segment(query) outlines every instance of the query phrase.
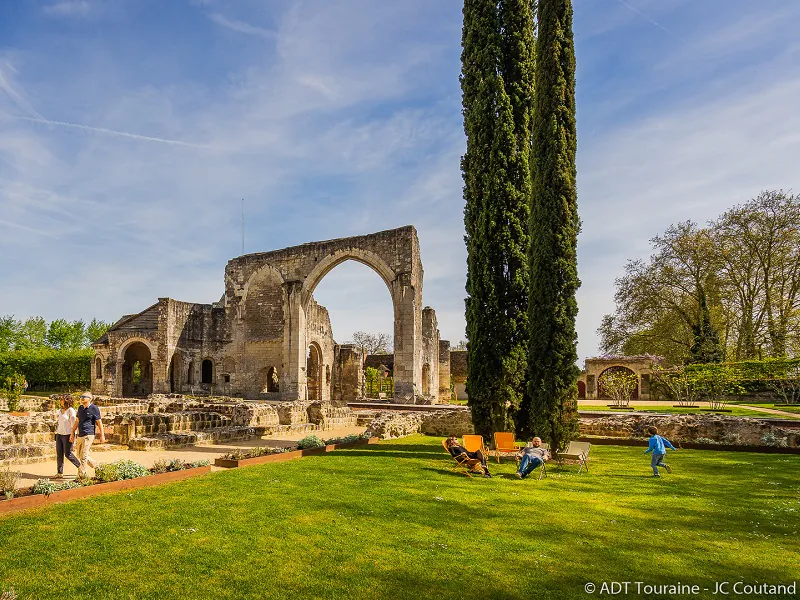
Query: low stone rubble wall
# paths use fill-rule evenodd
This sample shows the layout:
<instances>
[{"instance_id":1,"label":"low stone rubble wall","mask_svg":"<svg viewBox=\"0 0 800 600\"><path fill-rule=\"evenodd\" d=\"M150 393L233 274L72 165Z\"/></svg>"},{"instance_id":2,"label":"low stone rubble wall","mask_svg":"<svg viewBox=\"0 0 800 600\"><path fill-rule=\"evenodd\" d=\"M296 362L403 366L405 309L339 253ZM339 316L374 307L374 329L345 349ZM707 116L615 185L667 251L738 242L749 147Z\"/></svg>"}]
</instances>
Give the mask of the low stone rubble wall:
<instances>
[{"instance_id":1,"label":"low stone rubble wall","mask_svg":"<svg viewBox=\"0 0 800 600\"><path fill-rule=\"evenodd\" d=\"M403 411L393 410L379 412L367 427L367 431L371 436L386 439L392 439L418 433L440 436L462 435L475 433L468 407L449 410L421 411Z\"/></svg>"},{"instance_id":2,"label":"low stone rubble wall","mask_svg":"<svg viewBox=\"0 0 800 600\"><path fill-rule=\"evenodd\" d=\"M626 438L648 438L647 428L653 426L657 428L659 433L673 442L699 442L738 445L799 447L800 443L800 432L775 426L753 418L711 415L611 415L607 417L594 418L582 417L580 421L580 434L587 435Z\"/></svg>"},{"instance_id":3,"label":"low stone rubble wall","mask_svg":"<svg viewBox=\"0 0 800 600\"><path fill-rule=\"evenodd\" d=\"M320 430L329 430L355 426L357 422L357 417L353 411L348 407L335 406L318 402L314 402L307 407L307 418L310 423L318 424Z\"/></svg>"}]
</instances>

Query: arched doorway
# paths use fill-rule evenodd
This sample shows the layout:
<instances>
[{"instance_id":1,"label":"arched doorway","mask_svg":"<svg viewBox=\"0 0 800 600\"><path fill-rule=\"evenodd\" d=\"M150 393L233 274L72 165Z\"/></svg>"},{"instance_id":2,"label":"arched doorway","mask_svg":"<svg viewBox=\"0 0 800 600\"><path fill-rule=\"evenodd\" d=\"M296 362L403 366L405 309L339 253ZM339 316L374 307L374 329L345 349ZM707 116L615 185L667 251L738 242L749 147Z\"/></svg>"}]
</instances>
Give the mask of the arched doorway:
<instances>
[{"instance_id":1,"label":"arched doorway","mask_svg":"<svg viewBox=\"0 0 800 600\"><path fill-rule=\"evenodd\" d=\"M578 389L578 399L585 399L586 397L586 383L582 381L578 381L577 383Z\"/></svg>"},{"instance_id":2,"label":"arched doorway","mask_svg":"<svg viewBox=\"0 0 800 600\"><path fill-rule=\"evenodd\" d=\"M604 376L617 373L629 375L636 379L636 383L632 388L630 399L633 400L637 400L639 396L639 390L638 377L634 371L626 367L620 366L613 366L604 370L598 377L598 397L601 399L611 399L611 397L604 388Z\"/></svg>"},{"instance_id":3,"label":"arched doorway","mask_svg":"<svg viewBox=\"0 0 800 600\"><path fill-rule=\"evenodd\" d=\"M307 357L307 380L308 400L313 401L322 401L322 369L321 352L316 342L309 345Z\"/></svg>"},{"instance_id":4,"label":"arched doorway","mask_svg":"<svg viewBox=\"0 0 800 600\"><path fill-rule=\"evenodd\" d=\"M170 361L169 373L170 391L171 393L175 393L181 391L181 386L182 362L180 354L174 353Z\"/></svg>"},{"instance_id":5,"label":"arched doorway","mask_svg":"<svg viewBox=\"0 0 800 600\"><path fill-rule=\"evenodd\" d=\"M122 397L143 397L152 393L153 383L153 377L151 361L151 352L147 345L141 342L133 342L125 351L122 369Z\"/></svg>"}]
</instances>

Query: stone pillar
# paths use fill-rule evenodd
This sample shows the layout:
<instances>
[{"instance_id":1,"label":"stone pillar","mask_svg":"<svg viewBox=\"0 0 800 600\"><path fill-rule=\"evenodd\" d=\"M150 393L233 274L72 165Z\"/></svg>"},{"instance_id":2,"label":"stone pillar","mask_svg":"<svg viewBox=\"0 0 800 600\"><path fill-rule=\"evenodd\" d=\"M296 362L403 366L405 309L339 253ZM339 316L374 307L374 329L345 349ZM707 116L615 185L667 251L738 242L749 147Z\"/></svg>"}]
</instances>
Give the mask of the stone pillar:
<instances>
[{"instance_id":1,"label":"stone pillar","mask_svg":"<svg viewBox=\"0 0 800 600\"><path fill-rule=\"evenodd\" d=\"M352 345L344 345L335 347L335 370L333 384L333 395L331 403L340 406L344 406L349 402L353 402L361 398L364 377L363 366L363 355L360 349Z\"/></svg>"},{"instance_id":2,"label":"stone pillar","mask_svg":"<svg viewBox=\"0 0 800 600\"><path fill-rule=\"evenodd\" d=\"M420 294L411 283L409 274L405 273L399 275L392 283L392 294L394 305L394 402L398 403L411 404L415 403L415 395L421 393L422 322L421 315L421 298L416 297Z\"/></svg>"},{"instance_id":3,"label":"stone pillar","mask_svg":"<svg viewBox=\"0 0 800 600\"><path fill-rule=\"evenodd\" d=\"M285 381L282 381L281 394L285 400L305 400L307 392L306 358L307 354L306 321L301 281L290 281L283 284L285 292L284 297L286 301L285 312L283 360L287 375Z\"/></svg>"},{"instance_id":4,"label":"stone pillar","mask_svg":"<svg viewBox=\"0 0 800 600\"><path fill-rule=\"evenodd\" d=\"M451 396L450 387L450 343L446 340L440 340L439 345L439 367L438 371L439 383L438 393L440 402L448 402Z\"/></svg>"}]
</instances>

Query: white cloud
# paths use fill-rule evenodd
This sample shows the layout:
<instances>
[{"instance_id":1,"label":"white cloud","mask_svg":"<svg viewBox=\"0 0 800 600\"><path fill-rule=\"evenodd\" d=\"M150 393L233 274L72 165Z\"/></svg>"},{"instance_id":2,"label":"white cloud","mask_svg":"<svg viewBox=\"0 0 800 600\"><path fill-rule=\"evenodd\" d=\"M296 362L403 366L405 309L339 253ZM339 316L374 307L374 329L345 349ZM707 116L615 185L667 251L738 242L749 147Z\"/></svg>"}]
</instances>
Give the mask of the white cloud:
<instances>
[{"instance_id":1,"label":"white cloud","mask_svg":"<svg viewBox=\"0 0 800 600\"><path fill-rule=\"evenodd\" d=\"M75 16L83 16L90 12L91 6L87 0L67 0L46 5L41 9L45 15L52 16L64 16L68 17Z\"/></svg>"},{"instance_id":2,"label":"white cloud","mask_svg":"<svg viewBox=\"0 0 800 600\"><path fill-rule=\"evenodd\" d=\"M213 22L221 26L238 32L270 39L276 36L275 32L259 27L255 26L243 21L227 18L221 14L217 13L211 13L208 16Z\"/></svg>"}]
</instances>

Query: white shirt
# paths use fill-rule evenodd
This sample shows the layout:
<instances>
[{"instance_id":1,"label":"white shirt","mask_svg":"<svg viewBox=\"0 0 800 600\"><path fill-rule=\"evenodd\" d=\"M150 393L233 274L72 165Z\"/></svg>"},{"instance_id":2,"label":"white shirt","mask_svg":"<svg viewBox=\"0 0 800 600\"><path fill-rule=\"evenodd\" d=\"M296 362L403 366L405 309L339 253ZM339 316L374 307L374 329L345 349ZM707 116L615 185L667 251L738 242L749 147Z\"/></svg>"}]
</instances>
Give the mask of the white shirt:
<instances>
[{"instance_id":1,"label":"white shirt","mask_svg":"<svg viewBox=\"0 0 800 600\"><path fill-rule=\"evenodd\" d=\"M59 409L58 418L57 434L63 435L67 435L71 434L77 418L76 410L72 407L70 407L65 411Z\"/></svg>"}]
</instances>

